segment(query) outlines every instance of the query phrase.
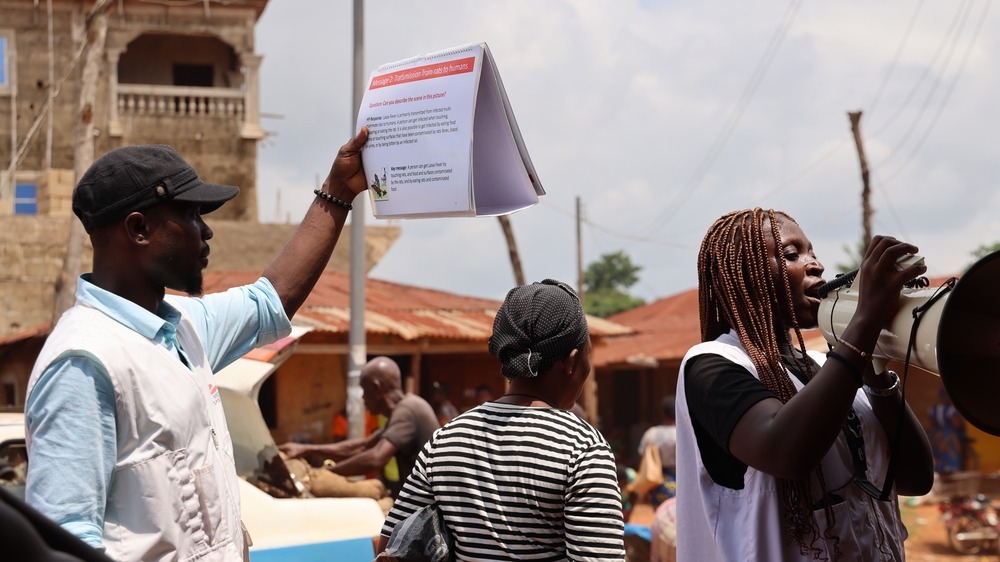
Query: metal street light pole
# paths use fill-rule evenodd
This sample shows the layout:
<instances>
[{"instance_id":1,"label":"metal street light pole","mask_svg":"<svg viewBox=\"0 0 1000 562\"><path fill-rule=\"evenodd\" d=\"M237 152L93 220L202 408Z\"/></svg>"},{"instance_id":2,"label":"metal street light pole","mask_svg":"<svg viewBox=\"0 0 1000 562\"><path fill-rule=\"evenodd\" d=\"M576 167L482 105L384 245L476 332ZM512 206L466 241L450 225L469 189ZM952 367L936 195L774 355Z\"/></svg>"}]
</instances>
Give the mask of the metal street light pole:
<instances>
[{"instance_id":1,"label":"metal street light pole","mask_svg":"<svg viewBox=\"0 0 1000 562\"><path fill-rule=\"evenodd\" d=\"M365 193L354 200L350 228L350 319L348 371L347 382L347 400L348 434L349 438L359 438L364 436L364 410L363 395L360 383L361 370L367 360L365 318L365 282L366 270L365 247ZM363 71L364 26L364 0L353 0L353 58L352 135L357 133L353 129L362 100L365 86Z\"/></svg>"}]
</instances>

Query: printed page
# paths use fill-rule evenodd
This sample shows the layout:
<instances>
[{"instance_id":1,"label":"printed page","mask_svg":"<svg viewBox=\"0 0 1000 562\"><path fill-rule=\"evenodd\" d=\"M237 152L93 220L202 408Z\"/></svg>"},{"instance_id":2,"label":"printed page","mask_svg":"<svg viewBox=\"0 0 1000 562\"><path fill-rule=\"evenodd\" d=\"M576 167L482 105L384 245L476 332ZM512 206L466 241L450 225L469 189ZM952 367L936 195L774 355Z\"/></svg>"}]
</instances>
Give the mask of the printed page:
<instances>
[{"instance_id":1,"label":"printed page","mask_svg":"<svg viewBox=\"0 0 1000 562\"><path fill-rule=\"evenodd\" d=\"M475 44L429 54L382 66L372 73L359 113L357 128L367 124L371 133L362 154L374 216L380 218L400 217L471 216L475 215L471 181L473 118L484 46Z\"/></svg>"},{"instance_id":2,"label":"printed page","mask_svg":"<svg viewBox=\"0 0 1000 562\"><path fill-rule=\"evenodd\" d=\"M524 150L509 108L498 73L487 48L484 56L478 97L475 112L473 158L474 182L474 204L477 217L506 214L538 204L538 195L544 193Z\"/></svg>"}]
</instances>

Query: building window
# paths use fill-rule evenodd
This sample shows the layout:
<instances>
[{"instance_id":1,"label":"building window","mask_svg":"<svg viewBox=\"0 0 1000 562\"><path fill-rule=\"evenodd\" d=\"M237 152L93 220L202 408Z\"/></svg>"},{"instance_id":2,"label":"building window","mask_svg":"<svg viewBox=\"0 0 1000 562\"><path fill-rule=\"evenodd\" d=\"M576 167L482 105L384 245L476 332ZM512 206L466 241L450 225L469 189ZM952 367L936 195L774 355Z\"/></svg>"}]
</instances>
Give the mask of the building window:
<instances>
[{"instance_id":1,"label":"building window","mask_svg":"<svg viewBox=\"0 0 1000 562\"><path fill-rule=\"evenodd\" d=\"M214 87L214 70L212 65L192 64L173 64L173 85L179 86Z\"/></svg>"},{"instance_id":2,"label":"building window","mask_svg":"<svg viewBox=\"0 0 1000 562\"><path fill-rule=\"evenodd\" d=\"M9 31L0 30L0 93L10 92L12 76L11 67L13 63L12 59L13 33Z\"/></svg>"},{"instance_id":3,"label":"building window","mask_svg":"<svg viewBox=\"0 0 1000 562\"><path fill-rule=\"evenodd\" d=\"M15 185L14 198L14 215L37 215L38 211L37 185L32 183L18 183Z\"/></svg>"}]
</instances>

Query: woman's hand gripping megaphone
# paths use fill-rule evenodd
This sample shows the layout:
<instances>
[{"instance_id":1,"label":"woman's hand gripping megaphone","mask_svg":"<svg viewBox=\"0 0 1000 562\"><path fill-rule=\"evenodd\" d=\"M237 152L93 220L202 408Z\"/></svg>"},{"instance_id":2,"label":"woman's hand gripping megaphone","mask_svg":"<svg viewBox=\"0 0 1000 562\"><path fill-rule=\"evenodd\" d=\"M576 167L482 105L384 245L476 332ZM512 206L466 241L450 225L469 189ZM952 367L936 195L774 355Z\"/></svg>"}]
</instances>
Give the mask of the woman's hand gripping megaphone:
<instances>
[{"instance_id":1,"label":"woman's hand gripping megaphone","mask_svg":"<svg viewBox=\"0 0 1000 562\"><path fill-rule=\"evenodd\" d=\"M863 341L874 341L882 328L888 325L898 310L900 293L906 283L926 272L926 266L922 260L914 256L918 250L917 246L898 240L894 237L877 235L871 241L863 259L857 278L852 285L858 292L858 306L853 320L866 327Z\"/></svg>"}]
</instances>

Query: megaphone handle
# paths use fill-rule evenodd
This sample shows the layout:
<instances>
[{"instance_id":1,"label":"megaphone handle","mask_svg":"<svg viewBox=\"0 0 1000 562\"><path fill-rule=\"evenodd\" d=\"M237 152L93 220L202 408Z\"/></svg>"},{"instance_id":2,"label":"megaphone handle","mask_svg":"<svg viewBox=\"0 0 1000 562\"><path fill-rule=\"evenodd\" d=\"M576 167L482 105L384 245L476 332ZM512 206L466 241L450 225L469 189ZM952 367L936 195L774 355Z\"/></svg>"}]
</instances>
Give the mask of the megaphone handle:
<instances>
[{"instance_id":1,"label":"megaphone handle","mask_svg":"<svg viewBox=\"0 0 1000 562\"><path fill-rule=\"evenodd\" d=\"M872 363L874 370L876 374L880 374L886 372L888 367L888 359L881 357L872 357Z\"/></svg>"}]
</instances>

